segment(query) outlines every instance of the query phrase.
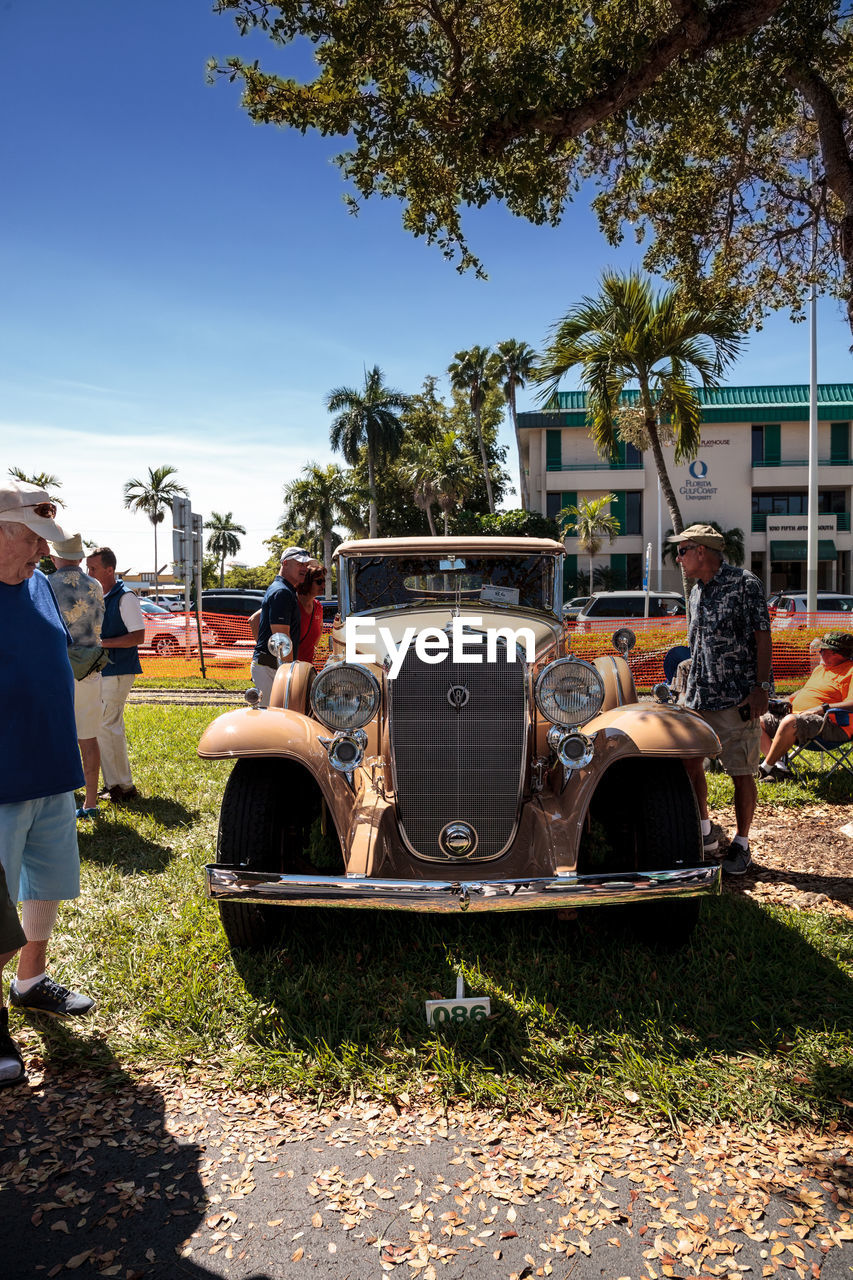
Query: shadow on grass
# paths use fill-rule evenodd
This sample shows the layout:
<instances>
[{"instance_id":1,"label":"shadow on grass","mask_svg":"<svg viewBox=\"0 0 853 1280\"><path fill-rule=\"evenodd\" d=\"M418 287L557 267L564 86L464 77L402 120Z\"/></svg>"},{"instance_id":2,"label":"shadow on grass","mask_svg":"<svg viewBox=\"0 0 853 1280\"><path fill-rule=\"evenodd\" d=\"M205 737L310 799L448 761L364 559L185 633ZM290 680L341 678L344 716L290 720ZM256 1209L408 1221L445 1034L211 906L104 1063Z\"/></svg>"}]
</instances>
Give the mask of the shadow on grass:
<instances>
[{"instance_id":1,"label":"shadow on grass","mask_svg":"<svg viewBox=\"0 0 853 1280\"><path fill-rule=\"evenodd\" d=\"M115 809L116 816L120 816L124 810L135 815L140 814L149 816L160 825L169 829L189 825L199 818L199 810L188 808L177 800L170 797L150 796L140 797Z\"/></svg>"},{"instance_id":2,"label":"shadow on grass","mask_svg":"<svg viewBox=\"0 0 853 1280\"><path fill-rule=\"evenodd\" d=\"M184 1240L201 1225L207 1206L198 1169L203 1149L191 1142L179 1142L166 1130L164 1097L154 1085L135 1081L121 1069L103 1039L81 1035L65 1026L43 1019L33 1023L41 1034L44 1059L44 1081L5 1091L0 1126L0 1170L4 1187L0 1217L0 1255L6 1280L24 1280L62 1270L80 1255L99 1271L116 1265L120 1275L179 1275L195 1280L212 1280L215 1273L176 1253ZM30 1062L31 1078L39 1066Z\"/></svg>"},{"instance_id":3,"label":"shadow on grass","mask_svg":"<svg viewBox=\"0 0 853 1280\"><path fill-rule=\"evenodd\" d=\"M268 1049L335 1058L334 1072L359 1045L362 1057L409 1052L414 1060L427 1061L449 1044L460 1066L459 1079L496 1072L535 1084L605 1071L620 1079L657 1070L680 1074L682 1090L693 1066L701 1060L713 1075L713 1060L784 1055L798 1036L830 1033L846 1039L853 1028L853 982L803 934L744 897L707 900L691 944L676 954L663 954L639 943L625 927L626 916L610 907L562 924L551 914L433 919L384 913L290 910L281 951L260 955L234 954L240 975L260 1007L252 1030L255 1041ZM453 996L458 965L466 972L469 993L491 996L493 1020L484 1025L430 1031L425 1024L425 999ZM808 1079L810 1106L830 1113L853 1085L847 1072L813 1050L818 1059ZM838 951L853 949L845 923L822 918Z\"/></svg>"},{"instance_id":4,"label":"shadow on grass","mask_svg":"<svg viewBox=\"0 0 853 1280\"><path fill-rule=\"evenodd\" d=\"M131 827L120 822L98 823L78 829L78 843L81 860L106 866L112 866L124 872L139 873L158 873L166 870L175 853L170 847L149 839Z\"/></svg>"}]
</instances>

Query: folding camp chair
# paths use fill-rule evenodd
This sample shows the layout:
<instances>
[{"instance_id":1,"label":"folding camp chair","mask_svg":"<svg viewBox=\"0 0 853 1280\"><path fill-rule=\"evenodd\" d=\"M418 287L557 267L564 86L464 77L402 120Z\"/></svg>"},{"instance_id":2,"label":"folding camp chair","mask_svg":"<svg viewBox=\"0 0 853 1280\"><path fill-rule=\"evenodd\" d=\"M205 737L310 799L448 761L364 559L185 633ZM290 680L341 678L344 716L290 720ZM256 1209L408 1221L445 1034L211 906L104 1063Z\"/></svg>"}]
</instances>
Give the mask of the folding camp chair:
<instances>
[{"instance_id":1,"label":"folding camp chair","mask_svg":"<svg viewBox=\"0 0 853 1280\"><path fill-rule=\"evenodd\" d=\"M819 737L800 745L795 745L788 750L787 757L788 766L795 777L799 776L793 762L799 760L801 769L806 768L806 758L800 759L803 752L813 752L825 756L831 765L824 776L829 777L837 771L845 771L853 777L853 738L848 738L840 742L829 742ZM850 712L829 708L828 715L836 724L847 727L850 723Z\"/></svg>"},{"instance_id":2,"label":"folding camp chair","mask_svg":"<svg viewBox=\"0 0 853 1280\"><path fill-rule=\"evenodd\" d=\"M663 664L665 683L656 685L653 692L658 701L665 703L678 701L680 689L672 687L679 664L690 657L689 647L681 645L671 647L664 656Z\"/></svg>"}]
</instances>

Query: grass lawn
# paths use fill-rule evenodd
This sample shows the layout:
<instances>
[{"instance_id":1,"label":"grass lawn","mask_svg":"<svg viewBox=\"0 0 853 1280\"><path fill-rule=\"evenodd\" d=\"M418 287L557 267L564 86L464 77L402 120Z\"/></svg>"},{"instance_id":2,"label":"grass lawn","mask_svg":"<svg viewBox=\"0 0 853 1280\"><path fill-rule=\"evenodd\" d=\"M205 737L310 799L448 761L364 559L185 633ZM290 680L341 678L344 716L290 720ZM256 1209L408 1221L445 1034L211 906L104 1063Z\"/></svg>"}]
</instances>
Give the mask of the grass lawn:
<instances>
[{"instance_id":1,"label":"grass lawn","mask_svg":"<svg viewBox=\"0 0 853 1280\"><path fill-rule=\"evenodd\" d=\"M275 1086L311 1100L368 1095L405 1101L422 1095L514 1109L538 1102L556 1110L582 1108L597 1116L620 1112L677 1123L722 1118L753 1123L827 1122L843 1115L853 1099L853 941L847 921L826 914L761 907L746 896L707 900L691 946L675 956L657 954L620 933L612 907L562 923L549 914L429 918L387 913L291 910L280 950L255 959L229 954L215 907L202 894L202 866L213 857L219 800L230 764L200 762L194 751L201 729L217 714L209 708L137 706L127 711L136 782L146 798L130 808L104 808L96 826L81 831L83 896L62 909L52 955L54 972L99 999L99 1014L84 1028L47 1028L51 1055L82 1062L113 1054L121 1063L207 1070L244 1087ZM456 966L463 969L470 993L491 996L493 1018L477 1027L426 1029L424 1000L454 994ZM802 804L830 799L829 788L785 785L772 790L767 803ZM712 804L731 803L729 779L711 774Z\"/></svg>"}]
</instances>

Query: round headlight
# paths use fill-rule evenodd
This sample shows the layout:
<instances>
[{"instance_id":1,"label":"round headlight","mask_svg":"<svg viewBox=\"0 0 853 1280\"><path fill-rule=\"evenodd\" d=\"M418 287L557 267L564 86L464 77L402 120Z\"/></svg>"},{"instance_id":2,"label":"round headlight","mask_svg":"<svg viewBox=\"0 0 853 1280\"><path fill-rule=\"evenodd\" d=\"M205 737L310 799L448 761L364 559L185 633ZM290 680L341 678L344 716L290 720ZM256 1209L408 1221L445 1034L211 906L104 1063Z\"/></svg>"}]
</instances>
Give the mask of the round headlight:
<instances>
[{"instance_id":1,"label":"round headlight","mask_svg":"<svg viewBox=\"0 0 853 1280\"><path fill-rule=\"evenodd\" d=\"M369 722L376 713L380 703L380 687L374 675L363 666L344 662L325 667L316 677L311 688L310 701L313 712L323 725L332 730L348 730L360 728Z\"/></svg>"},{"instance_id":2,"label":"round headlight","mask_svg":"<svg viewBox=\"0 0 853 1280\"><path fill-rule=\"evenodd\" d=\"M534 692L537 707L545 718L556 724L571 726L584 723L595 716L603 704L605 693L603 681L595 667L579 658L567 657L556 661L548 665L538 678Z\"/></svg>"}]
</instances>

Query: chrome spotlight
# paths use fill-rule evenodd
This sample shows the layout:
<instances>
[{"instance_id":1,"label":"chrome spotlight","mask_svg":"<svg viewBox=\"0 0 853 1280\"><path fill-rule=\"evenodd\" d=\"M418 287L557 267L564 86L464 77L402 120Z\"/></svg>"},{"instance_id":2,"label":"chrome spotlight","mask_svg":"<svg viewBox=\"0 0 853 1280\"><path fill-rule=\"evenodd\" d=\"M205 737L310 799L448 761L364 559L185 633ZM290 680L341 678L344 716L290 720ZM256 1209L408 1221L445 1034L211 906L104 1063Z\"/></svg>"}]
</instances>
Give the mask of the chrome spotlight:
<instances>
[{"instance_id":1,"label":"chrome spotlight","mask_svg":"<svg viewBox=\"0 0 853 1280\"><path fill-rule=\"evenodd\" d=\"M578 732L570 732L553 725L548 732L547 741L566 771L579 770L588 766L594 756L594 740Z\"/></svg>"},{"instance_id":2,"label":"chrome spotlight","mask_svg":"<svg viewBox=\"0 0 853 1280\"><path fill-rule=\"evenodd\" d=\"M349 775L359 766L364 756L367 743L367 734L362 730L340 731L331 739L323 741L327 748L330 765L339 772Z\"/></svg>"},{"instance_id":3,"label":"chrome spotlight","mask_svg":"<svg viewBox=\"0 0 853 1280\"><path fill-rule=\"evenodd\" d=\"M281 632L276 632L271 635L268 641L267 647L271 655L276 659L280 666L291 654L293 647L290 637Z\"/></svg>"},{"instance_id":4,"label":"chrome spotlight","mask_svg":"<svg viewBox=\"0 0 853 1280\"><path fill-rule=\"evenodd\" d=\"M636 637L634 632L628 627L624 627L616 630L612 637L612 642L616 650L624 657L636 645Z\"/></svg>"}]
</instances>

